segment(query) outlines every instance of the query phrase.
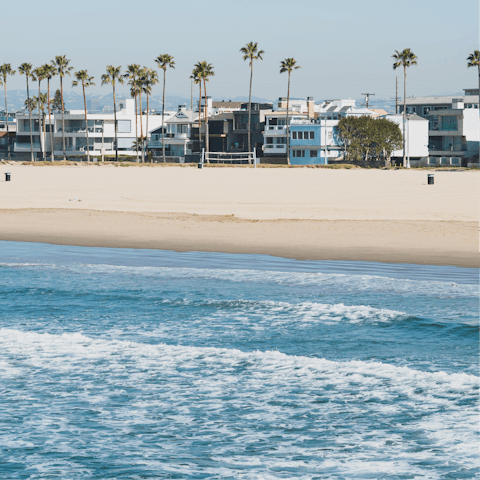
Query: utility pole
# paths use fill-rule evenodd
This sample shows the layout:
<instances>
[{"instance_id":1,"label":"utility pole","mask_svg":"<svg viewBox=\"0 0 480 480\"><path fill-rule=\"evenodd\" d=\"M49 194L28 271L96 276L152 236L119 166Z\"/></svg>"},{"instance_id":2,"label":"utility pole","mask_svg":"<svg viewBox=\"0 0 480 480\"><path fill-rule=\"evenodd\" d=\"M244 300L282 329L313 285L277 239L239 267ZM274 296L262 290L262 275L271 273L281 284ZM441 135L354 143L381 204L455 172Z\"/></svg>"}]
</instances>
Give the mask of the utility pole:
<instances>
[{"instance_id":1,"label":"utility pole","mask_svg":"<svg viewBox=\"0 0 480 480\"><path fill-rule=\"evenodd\" d=\"M395 100L396 110L396 114L398 114L398 76L396 76L396 95Z\"/></svg>"},{"instance_id":2,"label":"utility pole","mask_svg":"<svg viewBox=\"0 0 480 480\"><path fill-rule=\"evenodd\" d=\"M374 96L376 94L370 93L362 93L362 95L365 95L366 106L367 110L369 106L369 98L370 96Z\"/></svg>"},{"instance_id":3,"label":"utility pole","mask_svg":"<svg viewBox=\"0 0 480 480\"><path fill-rule=\"evenodd\" d=\"M193 80L191 80L191 109L193 113Z\"/></svg>"}]
</instances>

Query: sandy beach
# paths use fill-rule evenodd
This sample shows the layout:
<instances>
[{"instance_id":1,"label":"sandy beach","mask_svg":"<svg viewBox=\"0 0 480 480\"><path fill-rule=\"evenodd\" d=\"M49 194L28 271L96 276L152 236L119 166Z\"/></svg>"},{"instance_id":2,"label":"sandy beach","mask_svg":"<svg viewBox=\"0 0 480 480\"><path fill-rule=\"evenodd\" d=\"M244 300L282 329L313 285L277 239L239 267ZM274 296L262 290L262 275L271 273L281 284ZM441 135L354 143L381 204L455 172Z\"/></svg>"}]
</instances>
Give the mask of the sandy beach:
<instances>
[{"instance_id":1,"label":"sandy beach","mask_svg":"<svg viewBox=\"0 0 480 480\"><path fill-rule=\"evenodd\" d=\"M211 168L144 166L54 166L0 165L0 239L86 246L169 249L180 251L213 251L233 253L258 253L303 259L359 260L404 263L414 263L479 267L478 219L479 211L478 186L480 171L435 172L435 185L427 185L427 171L381 170L353 169L349 170L268 168ZM12 182L5 182L4 172L12 172Z\"/></svg>"}]
</instances>

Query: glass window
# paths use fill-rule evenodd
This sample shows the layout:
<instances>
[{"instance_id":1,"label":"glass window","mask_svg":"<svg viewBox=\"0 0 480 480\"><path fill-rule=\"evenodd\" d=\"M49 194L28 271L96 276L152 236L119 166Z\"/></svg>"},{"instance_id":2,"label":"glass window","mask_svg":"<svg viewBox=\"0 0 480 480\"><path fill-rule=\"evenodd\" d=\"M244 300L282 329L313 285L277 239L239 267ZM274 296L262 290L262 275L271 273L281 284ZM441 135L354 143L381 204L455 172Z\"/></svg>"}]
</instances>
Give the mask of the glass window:
<instances>
[{"instance_id":1,"label":"glass window","mask_svg":"<svg viewBox=\"0 0 480 480\"><path fill-rule=\"evenodd\" d=\"M313 158L317 157L318 155L318 151L316 150L310 150L310 157Z\"/></svg>"},{"instance_id":2,"label":"glass window","mask_svg":"<svg viewBox=\"0 0 480 480\"><path fill-rule=\"evenodd\" d=\"M273 137L266 137L266 143L269 144L273 144Z\"/></svg>"},{"instance_id":3,"label":"glass window","mask_svg":"<svg viewBox=\"0 0 480 480\"><path fill-rule=\"evenodd\" d=\"M312 140L315 138L314 131L310 131L310 137L308 137Z\"/></svg>"},{"instance_id":4,"label":"glass window","mask_svg":"<svg viewBox=\"0 0 480 480\"><path fill-rule=\"evenodd\" d=\"M131 121L129 120L117 120L117 129L118 133L130 133L131 131Z\"/></svg>"},{"instance_id":5,"label":"glass window","mask_svg":"<svg viewBox=\"0 0 480 480\"><path fill-rule=\"evenodd\" d=\"M298 132L294 131L292 133L292 139L297 139L297 133Z\"/></svg>"}]
</instances>

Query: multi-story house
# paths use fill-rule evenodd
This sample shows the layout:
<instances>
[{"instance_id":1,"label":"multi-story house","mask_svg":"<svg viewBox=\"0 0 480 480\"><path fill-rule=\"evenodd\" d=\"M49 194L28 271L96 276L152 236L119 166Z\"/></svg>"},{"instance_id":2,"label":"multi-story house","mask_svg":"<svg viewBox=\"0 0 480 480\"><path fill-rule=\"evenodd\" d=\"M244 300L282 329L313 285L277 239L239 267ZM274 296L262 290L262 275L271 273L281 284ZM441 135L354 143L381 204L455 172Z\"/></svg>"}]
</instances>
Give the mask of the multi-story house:
<instances>
[{"instance_id":1,"label":"multi-story house","mask_svg":"<svg viewBox=\"0 0 480 480\"><path fill-rule=\"evenodd\" d=\"M117 146L115 146L115 138L114 117L113 113L87 113L88 125L85 125L85 115L84 110L65 110L64 115L64 122L65 148L67 156L84 156L89 149L91 155L98 156L102 154L113 156L117 149L120 154L132 156L136 154L134 144L136 136L140 137L142 129L145 137L147 133L147 115L135 115L134 99L127 99L118 101L117 120ZM63 141L62 137L63 125L61 112L52 112L50 124L48 113L42 120L45 124L45 136L40 132L38 114L34 113L32 117L33 148L35 157L41 158L43 151L49 157L51 153L51 139L49 135L53 135L54 153L57 158L63 156ZM22 110L16 114L17 124L17 137L15 145L15 152L18 159L30 160L30 125L28 112ZM149 132L158 128L162 122L161 115L150 115L148 117L148 126ZM89 137L87 146L86 131L87 127ZM166 113L166 121L170 118L170 114Z\"/></svg>"},{"instance_id":2,"label":"multi-story house","mask_svg":"<svg viewBox=\"0 0 480 480\"><path fill-rule=\"evenodd\" d=\"M16 138L16 133L17 121L16 123L15 113L8 113L8 133L7 130L7 117L4 111L0 111L0 159L8 158L8 151L10 146L10 158L14 159L14 145Z\"/></svg>"},{"instance_id":3,"label":"multi-story house","mask_svg":"<svg viewBox=\"0 0 480 480\"><path fill-rule=\"evenodd\" d=\"M169 161L185 162L185 158L193 153L195 148L194 143L194 126L196 122L198 132L198 112L187 109L186 105L179 105L177 112L165 121L165 132L163 140L165 144L165 156L169 157ZM162 129L160 121L160 126L151 132L151 139L149 142L149 150L153 152L154 157L161 157L163 153L162 144Z\"/></svg>"},{"instance_id":4,"label":"multi-story house","mask_svg":"<svg viewBox=\"0 0 480 480\"><path fill-rule=\"evenodd\" d=\"M266 103L251 103L251 122L250 126L251 138L251 149L255 148L257 157L263 156L263 150L265 123L266 114L272 113L272 104ZM231 144L233 150L240 151L246 151L248 147L248 103L241 103L241 110L233 112L233 127Z\"/></svg>"},{"instance_id":5,"label":"multi-story house","mask_svg":"<svg viewBox=\"0 0 480 480\"><path fill-rule=\"evenodd\" d=\"M407 113L416 113L429 121L429 154L428 165L450 165L467 166L473 158L478 155L480 135L479 130L479 102L478 89L465 89L465 96L447 96L407 98ZM403 104L399 109L403 113Z\"/></svg>"}]
</instances>

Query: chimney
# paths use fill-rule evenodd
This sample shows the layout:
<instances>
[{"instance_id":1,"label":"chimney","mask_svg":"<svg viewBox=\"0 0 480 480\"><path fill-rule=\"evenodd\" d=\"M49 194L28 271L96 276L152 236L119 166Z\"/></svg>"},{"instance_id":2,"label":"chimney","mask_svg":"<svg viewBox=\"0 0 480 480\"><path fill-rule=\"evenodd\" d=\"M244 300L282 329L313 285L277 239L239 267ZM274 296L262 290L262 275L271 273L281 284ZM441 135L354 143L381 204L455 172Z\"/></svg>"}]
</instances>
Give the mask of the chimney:
<instances>
[{"instance_id":1,"label":"chimney","mask_svg":"<svg viewBox=\"0 0 480 480\"><path fill-rule=\"evenodd\" d=\"M307 105L308 119L314 119L315 115L314 110L314 98L312 97L307 97Z\"/></svg>"}]
</instances>

